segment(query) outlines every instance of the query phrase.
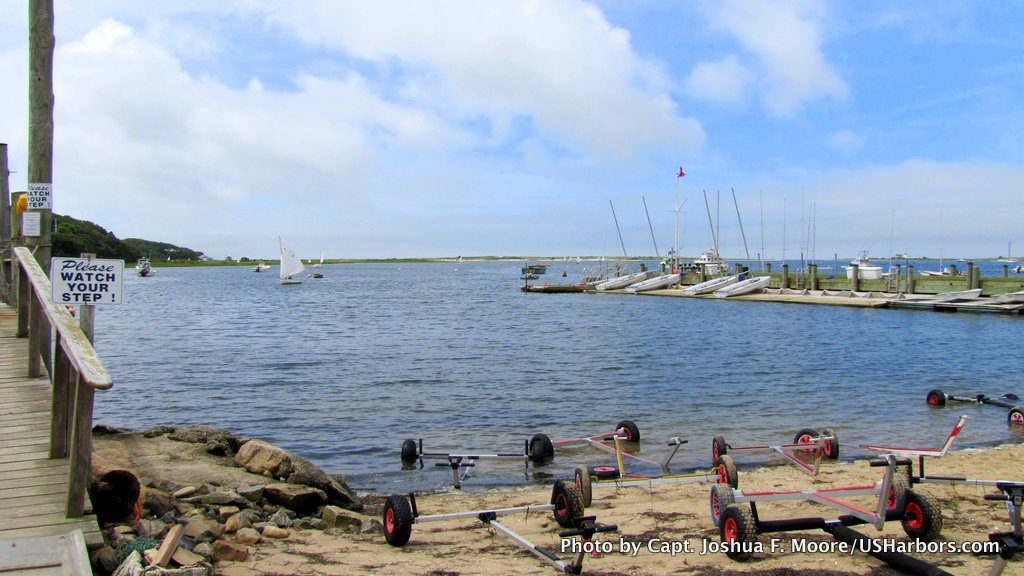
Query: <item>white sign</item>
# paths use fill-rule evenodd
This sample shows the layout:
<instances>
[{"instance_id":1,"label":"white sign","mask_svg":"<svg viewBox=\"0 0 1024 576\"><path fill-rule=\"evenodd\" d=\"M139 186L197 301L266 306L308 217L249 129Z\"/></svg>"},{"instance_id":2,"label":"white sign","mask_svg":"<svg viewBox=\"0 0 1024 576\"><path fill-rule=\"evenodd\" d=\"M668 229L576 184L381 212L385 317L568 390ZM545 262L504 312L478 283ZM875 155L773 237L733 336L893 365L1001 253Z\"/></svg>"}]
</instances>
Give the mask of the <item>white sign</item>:
<instances>
[{"instance_id":1,"label":"white sign","mask_svg":"<svg viewBox=\"0 0 1024 576\"><path fill-rule=\"evenodd\" d=\"M120 304L122 300L122 283L124 268L124 260L71 258L52 258L51 265L52 302L59 304Z\"/></svg>"},{"instance_id":2,"label":"white sign","mask_svg":"<svg viewBox=\"0 0 1024 576\"><path fill-rule=\"evenodd\" d=\"M41 214L38 212L27 212L22 214L22 219L21 232L23 237L37 237L41 236Z\"/></svg>"},{"instance_id":3,"label":"white sign","mask_svg":"<svg viewBox=\"0 0 1024 576\"><path fill-rule=\"evenodd\" d=\"M29 183L27 191L27 210L52 210L52 184L48 183Z\"/></svg>"}]
</instances>

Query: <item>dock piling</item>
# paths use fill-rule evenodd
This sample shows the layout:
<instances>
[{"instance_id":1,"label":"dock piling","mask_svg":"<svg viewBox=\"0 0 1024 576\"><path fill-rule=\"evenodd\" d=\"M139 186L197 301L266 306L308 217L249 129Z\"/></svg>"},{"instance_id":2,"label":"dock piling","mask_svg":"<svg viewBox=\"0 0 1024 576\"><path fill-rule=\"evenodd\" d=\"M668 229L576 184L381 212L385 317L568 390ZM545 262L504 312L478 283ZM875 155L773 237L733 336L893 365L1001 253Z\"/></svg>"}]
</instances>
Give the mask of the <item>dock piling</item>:
<instances>
[{"instance_id":1,"label":"dock piling","mask_svg":"<svg viewBox=\"0 0 1024 576\"><path fill-rule=\"evenodd\" d=\"M782 266L782 288L786 289L790 288L789 271L789 265L784 263Z\"/></svg>"},{"instance_id":2,"label":"dock piling","mask_svg":"<svg viewBox=\"0 0 1024 576\"><path fill-rule=\"evenodd\" d=\"M906 290L907 294L914 294L914 268L915 268L913 264L908 264L907 268L906 285Z\"/></svg>"},{"instance_id":3,"label":"dock piling","mask_svg":"<svg viewBox=\"0 0 1024 576\"><path fill-rule=\"evenodd\" d=\"M852 272L850 282L852 292L855 292L859 291L859 264L853 263L850 268Z\"/></svg>"}]
</instances>

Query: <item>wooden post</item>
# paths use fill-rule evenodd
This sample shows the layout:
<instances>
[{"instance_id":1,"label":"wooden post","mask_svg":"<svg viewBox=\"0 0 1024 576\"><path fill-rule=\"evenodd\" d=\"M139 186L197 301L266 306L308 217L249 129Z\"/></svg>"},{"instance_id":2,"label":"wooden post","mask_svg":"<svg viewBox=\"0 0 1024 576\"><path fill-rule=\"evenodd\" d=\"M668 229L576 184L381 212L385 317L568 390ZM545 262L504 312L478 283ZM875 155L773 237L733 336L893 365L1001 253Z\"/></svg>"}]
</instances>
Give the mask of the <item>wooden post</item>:
<instances>
[{"instance_id":1,"label":"wooden post","mask_svg":"<svg viewBox=\"0 0 1024 576\"><path fill-rule=\"evenodd\" d=\"M90 475L92 450L92 427L94 396L94 389L85 382L80 375L76 375L72 384L75 391L74 413L71 442L69 453L68 488L68 498L66 503L65 516L69 518L83 517L85 497Z\"/></svg>"},{"instance_id":2,"label":"wooden post","mask_svg":"<svg viewBox=\"0 0 1024 576\"><path fill-rule=\"evenodd\" d=\"M950 278L955 278L958 274L958 270L956 264L952 264L948 267L950 271Z\"/></svg>"},{"instance_id":3,"label":"wooden post","mask_svg":"<svg viewBox=\"0 0 1024 576\"><path fill-rule=\"evenodd\" d=\"M94 328L95 306L92 304L82 304L79 309L79 325L91 344L94 342ZM80 258L91 260L96 257L96 253L81 253Z\"/></svg>"},{"instance_id":4,"label":"wooden post","mask_svg":"<svg viewBox=\"0 0 1024 576\"><path fill-rule=\"evenodd\" d=\"M53 58L55 41L54 34L53 0L29 0L29 131L28 184L52 184L53 138ZM26 246L34 246L35 258L47 276L50 270L52 210L46 209L40 211L41 237L26 239Z\"/></svg>"},{"instance_id":5,"label":"wooden post","mask_svg":"<svg viewBox=\"0 0 1024 576\"><path fill-rule=\"evenodd\" d=\"M981 275L981 270L980 266L975 266L973 272L973 279L972 283L974 288L982 288L981 278L980 273Z\"/></svg>"},{"instance_id":6,"label":"wooden post","mask_svg":"<svg viewBox=\"0 0 1024 576\"><path fill-rule=\"evenodd\" d=\"M28 292L29 305L28 354L28 378L36 378L42 375L42 368L41 355L44 342L42 338L43 324L43 319L44 313L42 309L43 303L39 302L37 294L27 282L25 288Z\"/></svg>"},{"instance_id":7,"label":"wooden post","mask_svg":"<svg viewBox=\"0 0 1024 576\"><path fill-rule=\"evenodd\" d=\"M895 264L895 272L892 277L895 281L895 288L897 294L901 292L900 288L901 288L900 284L902 279L902 264Z\"/></svg>"},{"instance_id":8,"label":"wooden post","mask_svg":"<svg viewBox=\"0 0 1024 576\"><path fill-rule=\"evenodd\" d=\"M1004 278L1008 278L1009 276L1009 267L1007 264L1003 264L1005 265L1002 265L1002 277Z\"/></svg>"},{"instance_id":9,"label":"wooden post","mask_svg":"<svg viewBox=\"0 0 1024 576\"><path fill-rule=\"evenodd\" d=\"M54 363L55 367L52 376L51 427L49 458L63 458L67 456L70 429L69 423L70 399L70 388L69 379L71 378L69 362L63 349L59 332L56 339Z\"/></svg>"},{"instance_id":10,"label":"wooden post","mask_svg":"<svg viewBox=\"0 0 1024 576\"><path fill-rule=\"evenodd\" d=\"M907 268L906 285L906 294L915 294L914 279L914 268L915 268L913 264L908 264Z\"/></svg>"},{"instance_id":11,"label":"wooden post","mask_svg":"<svg viewBox=\"0 0 1024 576\"><path fill-rule=\"evenodd\" d=\"M32 289L27 272L19 265L15 266L17 281L17 307L18 315L17 320L16 337L23 338L29 335L30 300L30 296Z\"/></svg>"},{"instance_id":12,"label":"wooden post","mask_svg":"<svg viewBox=\"0 0 1024 576\"><path fill-rule=\"evenodd\" d=\"M9 304L13 304L12 290L14 282L13 261L11 250L12 231L11 226L11 210L9 184L8 155L6 143L0 143L0 297Z\"/></svg>"},{"instance_id":13,"label":"wooden post","mask_svg":"<svg viewBox=\"0 0 1024 576\"><path fill-rule=\"evenodd\" d=\"M699 267L699 277L700 283L706 282L707 278L706 265L704 264L700 264Z\"/></svg>"},{"instance_id":14,"label":"wooden post","mask_svg":"<svg viewBox=\"0 0 1024 576\"><path fill-rule=\"evenodd\" d=\"M851 291L855 292L859 291L859 264L852 263L850 267L852 276L850 280Z\"/></svg>"},{"instance_id":15,"label":"wooden post","mask_svg":"<svg viewBox=\"0 0 1024 576\"><path fill-rule=\"evenodd\" d=\"M972 289L976 287L974 284L974 273L975 265L971 262L967 262L967 267L966 271L967 279L967 289Z\"/></svg>"},{"instance_id":16,"label":"wooden post","mask_svg":"<svg viewBox=\"0 0 1024 576\"><path fill-rule=\"evenodd\" d=\"M818 272L818 264L810 264L809 268L810 278L810 290L818 290L819 285Z\"/></svg>"},{"instance_id":17,"label":"wooden post","mask_svg":"<svg viewBox=\"0 0 1024 576\"><path fill-rule=\"evenodd\" d=\"M769 275L773 274L772 273L772 265L769 261L769 263L765 263L765 272Z\"/></svg>"},{"instance_id":18,"label":"wooden post","mask_svg":"<svg viewBox=\"0 0 1024 576\"><path fill-rule=\"evenodd\" d=\"M789 271L789 265L784 263L782 266L782 288L787 290L790 286Z\"/></svg>"}]
</instances>

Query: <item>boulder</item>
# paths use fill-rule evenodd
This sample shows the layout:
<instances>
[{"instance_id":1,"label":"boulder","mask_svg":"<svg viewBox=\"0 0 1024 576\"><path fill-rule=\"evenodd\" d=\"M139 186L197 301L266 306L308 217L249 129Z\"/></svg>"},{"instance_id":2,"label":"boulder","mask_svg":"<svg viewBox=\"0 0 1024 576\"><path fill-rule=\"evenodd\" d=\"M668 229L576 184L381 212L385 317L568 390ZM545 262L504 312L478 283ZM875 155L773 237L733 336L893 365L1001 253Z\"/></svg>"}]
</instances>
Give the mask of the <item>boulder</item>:
<instances>
[{"instance_id":1,"label":"boulder","mask_svg":"<svg viewBox=\"0 0 1024 576\"><path fill-rule=\"evenodd\" d=\"M256 530L249 527L240 529L235 535L235 541L242 544L256 544L260 542L262 538L261 534Z\"/></svg>"},{"instance_id":2,"label":"boulder","mask_svg":"<svg viewBox=\"0 0 1024 576\"><path fill-rule=\"evenodd\" d=\"M189 521L185 528L184 534L189 537L198 540L210 540L220 538L224 531L224 527L214 520L203 518L196 518Z\"/></svg>"},{"instance_id":3,"label":"boulder","mask_svg":"<svg viewBox=\"0 0 1024 576\"><path fill-rule=\"evenodd\" d=\"M268 526L263 529L262 534L264 537L276 539L282 539L286 538L290 536L290 532L286 529L275 526Z\"/></svg>"},{"instance_id":4,"label":"boulder","mask_svg":"<svg viewBox=\"0 0 1024 576\"><path fill-rule=\"evenodd\" d=\"M241 496L234 492L222 491L216 491L209 494L199 497L198 501L204 504L219 506L233 506L241 508L246 508L251 506L250 502Z\"/></svg>"},{"instance_id":5,"label":"boulder","mask_svg":"<svg viewBox=\"0 0 1024 576\"><path fill-rule=\"evenodd\" d=\"M162 520L142 519L138 520L138 527L139 535L147 538L151 538L155 540L161 540L170 528Z\"/></svg>"},{"instance_id":6,"label":"boulder","mask_svg":"<svg viewBox=\"0 0 1024 576\"><path fill-rule=\"evenodd\" d=\"M263 497L264 485L260 485L258 486L239 486L235 491L240 495L250 501L255 503L260 501Z\"/></svg>"},{"instance_id":7,"label":"boulder","mask_svg":"<svg viewBox=\"0 0 1024 576\"><path fill-rule=\"evenodd\" d=\"M248 549L243 545L226 540L216 540L213 545L213 558L217 561L245 561L248 557Z\"/></svg>"},{"instance_id":8,"label":"boulder","mask_svg":"<svg viewBox=\"0 0 1024 576\"><path fill-rule=\"evenodd\" d=\"M291 484L299 484L316 488L324 492L329 503L348 509L356 510L361 509L361 501L348 486L327 474L308 461L283 449L259 440L250 440L240 447L235 457L236 463L254 473L283 480Z\"/></svg>"},{"instance_id":9,"label":"boulder","mask_svg":"<svg viewBox=\"0 0 1024 576\"><path fill-rule=\"evenodd\" d=\"M168 436L169 439L180 441L199 444L224 444L232 451L236 451L247 441L233 435L227 431L214 429L208 426L200 425L194 425L190 426L183 426L175 428Z\"/></svg>"},{"instance_id":10,"label":"boulder","mask_svg":"<svg viewBox=\"0 0 1024 576\"><path fill-rule=\"evenodd\" d=\"M162 516L169 512L175 511L175 503L169 494L151 487L142 492L142 502L143 510L154 516Z\"/></svg>"},{"instance_id":11,"label":"boulder","mask_svg":"<svg viewBox=\"0 0 1024 576\"><path fill-rule=\"evenodd\" d=\"M363 522L363 517L359 514L331 505L324 507L321 517L328 527L338 528L355 533L360 533Z\"/></svg>"},{"instance_id":12,"label":"boulder","mask_svg":"<svg viewBox=\"0 0 1024 576\"><path fill-rule=\"evenodd\" d=\"M314 510L327 502L327 496L322 490L309 486L285 483L269 484L264 489L265 496L269 501L299 512L306 512Z\"/></svg>"},{"instance_id":13,"label":"boulder","mask_svg":"<svg viewBox=\"0 0 1024 576\"><path fill-rule=\"evenodd\" d=\"M211 559L213 556L213 548L211 544L207 542L203 542L198 544L196 544L191 551L207 559Z\"/></svg>"},{"instance_id":14,"label":"boulder","mask_svg":"<svg viewBox=\"0 0 1024 576\"><path fill-rule=\"evenodd\" d=\"M239 513L240 509L236 506L225 506L218 509L218 521L224 522L233 516Z\"/></svg>"},{"instance_id":15,"label":"boulder","mask_svg":"<svg viewBox=\"0 0 1024 576\"><path fill-rule=\"evenodd\" d=\"M268 520L269 523L282 528L290 527L293 523L292 518L288 515L286 510L282 509L274 513Z\"/></svg>"},{"instance_id":16,"label":"boulder","mask_svg":"<svg viewBox=\"0 0 1024 576\"><path fill-rule=\"evenodd\" d=\"M187 498L196 494L197 488L193 486L185 486L173 492L172 495L175 498Z\"/></svg>"}]
</instances>

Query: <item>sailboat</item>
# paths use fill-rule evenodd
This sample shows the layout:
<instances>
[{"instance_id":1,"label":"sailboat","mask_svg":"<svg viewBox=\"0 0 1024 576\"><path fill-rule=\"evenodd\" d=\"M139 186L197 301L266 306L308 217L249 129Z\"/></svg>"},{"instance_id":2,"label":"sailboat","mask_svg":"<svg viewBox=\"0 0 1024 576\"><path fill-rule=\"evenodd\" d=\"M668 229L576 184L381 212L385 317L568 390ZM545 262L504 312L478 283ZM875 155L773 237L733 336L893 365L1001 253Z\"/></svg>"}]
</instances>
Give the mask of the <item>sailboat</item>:
<instances>
[{"instance_id":1,"label":"sailboat","mask_svg":"<svg viewBox=\"0 0 1024 576\"><path fill-rule=\"evenodd\" d=\"M280 284L301 284L301 280L293 277L301 273L305 270L305 266L292 249L287 246L279 236L280 250Z\"/></svg>"},{"instance_id":2,"label":"sailboat","mask_svg":"<svg viewBox=\"0 0 1024 576\"><path fill-rule=\"evenodd\" d=\"M309 276L315 278L323 278L323 274L322 271L324 259L324 253L322 249L321 251L320 258L318 263L312 265L312 268L316 270Z\"/></svg>"},{"instance_id":3,"label":"sailboat","mask_svg":"<svg viewBox=\"0 0 1024 576\"><path fill-rule=\"evenodd\" d=\"M1008 245L1007 256L1003 258L999 258L995 260L996 262L1007 263L1015 263L1018 261L1012 255L1012 240L1008 241Z\"/></svg>"},{"instance_id":4,"label":"sailboat","mask_svg":"<svg viewBox=\"0 0 1024 576\"><path fill-rule=\"evenodd\" d=\"M456 260L457 265L454 269L455 272L459 271L459 265L460 267L463 261L463 257L461 255L457 257L457 262Z\"/></svg>"}]
</instances>

